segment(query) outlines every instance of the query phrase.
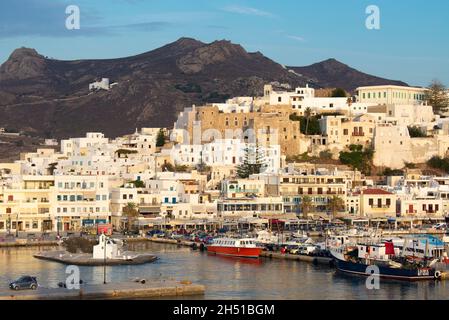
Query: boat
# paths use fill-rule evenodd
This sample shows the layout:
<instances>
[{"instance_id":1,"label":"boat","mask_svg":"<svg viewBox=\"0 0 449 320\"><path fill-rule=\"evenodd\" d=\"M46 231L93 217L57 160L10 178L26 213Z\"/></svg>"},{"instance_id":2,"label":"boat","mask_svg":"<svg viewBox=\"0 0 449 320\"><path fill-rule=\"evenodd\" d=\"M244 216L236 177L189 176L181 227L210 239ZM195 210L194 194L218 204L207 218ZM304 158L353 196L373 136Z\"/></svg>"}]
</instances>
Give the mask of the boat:
<instances>
[{"instance_id":1,"label":"boat","mask_svg":"<svg viewBox=\"0 0 449 320\"><path fill-rule=\"evenodd\" d=\"M257 246L254 240L246 238L241 239L227 238L215 238L211 244L207 246L207 252L212 254L237 257L248 258L259 258L263 248Z\"/></svg>"},{"instance_id":2,"label":"boat","mask_svg":"<svg viewBox=\"0 0 449 320\"><path fill-rule=\"evenodd\" d=\"M442 273L430 267L430 259L418 261L409 259L405 256L398 256L395 248L392 242L384 242L386 243L371 244L365 243L360 244L347 250L342 250L342 248L332 248L331 253L336 263L337 270L342 273L359 275L364 276L371 276L372 272L370 267L374 266L378 268L380 278L397 280L412 281L439 279Z\"/></svg>"}]
</instances>

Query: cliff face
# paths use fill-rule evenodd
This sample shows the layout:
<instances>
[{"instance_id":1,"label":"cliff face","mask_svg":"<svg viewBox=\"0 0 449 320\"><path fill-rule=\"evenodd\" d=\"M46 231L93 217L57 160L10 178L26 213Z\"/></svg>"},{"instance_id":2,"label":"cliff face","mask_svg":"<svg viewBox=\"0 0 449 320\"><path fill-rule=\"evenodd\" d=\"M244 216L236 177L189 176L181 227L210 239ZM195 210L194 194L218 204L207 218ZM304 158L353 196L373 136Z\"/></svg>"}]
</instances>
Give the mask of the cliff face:
<instances>
[{"instance_id":1,"label":"cliff face","mask_svg":"<svg viewBox=\"0 0 449 320\"><path fill-rule=\"evenodd\" d=\"M338 68L327 65L315 72L305 72L311 69L293 68L295 73L259 53L249 53L243 47L224 40L206 44L191 38L182 38L177 41L152 51L138 55L119 59L63 61L46 58L32 49L23 48L15 50L10 57L0 68L0 127L25 131L43 137L50 137L62 138L83 135L87 131L101 131L111 137L128 133L139 127L149 127L172 126L179 111L193 104L199 105L209 102L221 102L229 97L241 95L261 95L265 83L275 81L296 86L310 83L317 87L349 87L339 85L340 77L351 77L346 68ZM88 92L88 84L100 78L110 78L111 82L119 83L111 90L92 93ZM388 83L380 78L383 84Z\"/></svg>"}]
</instances>

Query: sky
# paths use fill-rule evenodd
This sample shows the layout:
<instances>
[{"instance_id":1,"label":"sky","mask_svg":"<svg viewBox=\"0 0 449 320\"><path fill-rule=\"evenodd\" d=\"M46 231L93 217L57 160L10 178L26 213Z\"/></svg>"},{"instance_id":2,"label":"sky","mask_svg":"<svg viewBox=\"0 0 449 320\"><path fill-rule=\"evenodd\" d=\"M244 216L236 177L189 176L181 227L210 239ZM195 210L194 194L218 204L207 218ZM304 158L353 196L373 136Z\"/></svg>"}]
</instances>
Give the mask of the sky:
<instances>
[{"instance_id":1,"label":"sky","mask_svg":"<svg viewBox=\"0 0 449 320\"><path fill-rule=\"evenodd\" d=\"M449 0L307 0L92 0L0 0L0 64L5 61L14 49L21 47L32 47L43 55L62 60L123 57L146 52L176 40L181 37L190 37L206 42L224 39L240 44L250 52L259 51L279 63L291 66L304 66L330 58L334 58L364 72L391 79L405 81L411 85L426 86L434 79L439 79L449 87ZM70 30L66 29L66 7L75 4L80 10L80 30ZM370 15L366 10L371 4L379 8L380 29L368 29L365 24Z\"/></svg>"}]
</instances>

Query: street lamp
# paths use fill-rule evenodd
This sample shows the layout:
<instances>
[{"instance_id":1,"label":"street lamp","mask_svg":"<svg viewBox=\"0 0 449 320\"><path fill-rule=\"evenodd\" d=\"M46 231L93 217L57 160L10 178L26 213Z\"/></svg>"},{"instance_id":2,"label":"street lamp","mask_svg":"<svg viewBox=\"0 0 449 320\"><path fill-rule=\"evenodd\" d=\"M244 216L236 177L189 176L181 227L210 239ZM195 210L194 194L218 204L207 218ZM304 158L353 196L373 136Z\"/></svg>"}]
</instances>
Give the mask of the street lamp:
<instances>
[{"instance_id":1,"label":"street lamp","mask_svg":"<svg viewBox=\"0 0 449 320\"><path fill-rule=\"evenodd\" d=\"M12 234L11 233L11 214L9 214L8 217L8 235Z\"/></svg>"},{"instance_id":2,"label":"street lamp","mask_svg":"<svg viewBox=\"0 0 449 320\"><path fill-rule=\"evenodd\" d=\"M57 218L57 235L59 238L60 234L60 228L61 218L59 215Z\"/></svg>"},{"instance_id":3,"label":"street lamp","mask_svg":"<svg viewBox=\"0 0 449 320\"><path fill-rule=\"evenodd\" d=\"M17 212L16 217L16 237L17 239L19 235L18 234L18 219L19 215Z\"/></svg>"},{"instance_id":4,"label":"street lamp","mask_svg":"<svg viewBox=\"0 0 449 320\"><path fill-rule=\"evenodd\" d=\"M103 269L104 277L104 284L106 284L106 243L107 245L106 235L104 235L104 240L105 238L104 243L104 271Z\"/></svg>"}]
</instances>

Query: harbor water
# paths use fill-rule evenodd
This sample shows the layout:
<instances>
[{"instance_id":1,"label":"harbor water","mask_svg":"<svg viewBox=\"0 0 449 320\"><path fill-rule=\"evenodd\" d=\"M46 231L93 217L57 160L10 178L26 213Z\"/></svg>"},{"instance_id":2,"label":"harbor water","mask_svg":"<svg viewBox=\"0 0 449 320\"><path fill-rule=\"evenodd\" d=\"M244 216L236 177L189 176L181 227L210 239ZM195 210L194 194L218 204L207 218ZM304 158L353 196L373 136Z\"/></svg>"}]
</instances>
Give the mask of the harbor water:
<instances>
[{"instance_id":1,"label":"harbor water","mask_svg":"<svg viewBox=\"0 0 449 320\"><path fill-rule=\"evenodd\" d=\"M339 274L331 267L302 262L263 258L256 260L211 256L206 253L174 245L145 242L131 245L131 250L153 253L159 257L158 261L144 265L106 267L107 282L119 282L142 278L150 281L154 279L189 281L206 285L206 294L197 299L329 299L362 300L368 299L399 300L449 299L449 281L429 281L413 283L381 280L379 290L368 290L366 284L366 278ZM54 248L2 248L0 252L0 288L5 289L10 281L23 275L37 276L40 286L47 287L57 287L58 283L66 279L66 265L35 259L32 255L43 250L54 250ZM103 267L80 267L81 279L86 283L102 284L103 280Z\"/></svg>"}]
</instances>

